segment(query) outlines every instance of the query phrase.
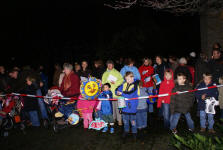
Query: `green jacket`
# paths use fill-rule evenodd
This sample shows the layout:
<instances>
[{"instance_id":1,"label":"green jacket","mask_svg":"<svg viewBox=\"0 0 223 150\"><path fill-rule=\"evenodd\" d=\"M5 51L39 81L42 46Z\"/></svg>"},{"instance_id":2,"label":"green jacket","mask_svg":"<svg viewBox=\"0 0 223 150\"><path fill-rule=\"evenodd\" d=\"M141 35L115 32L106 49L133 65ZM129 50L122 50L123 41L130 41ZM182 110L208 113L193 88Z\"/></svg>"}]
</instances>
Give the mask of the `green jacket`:
<instances>
[{"instance_id":1,"label":"green jacket","mask_svg":"<svg viewBox=\"0 0 223 150\"><path fill-rule=\"evenodd\" d=\"M105 71L102 77L102 84L109 83L111 85L111 89L113 96L113 98L117 98L116 94L115 96L115 91L117 87L121 85L124 81L124 80L121 74L120 73L120 72L113 68L114 69L110 70L107 69L106 73ZM115 84L113 84L110 82L114 80L117 80L113 82L115 82Z\"/></svg>"}]
</instances>

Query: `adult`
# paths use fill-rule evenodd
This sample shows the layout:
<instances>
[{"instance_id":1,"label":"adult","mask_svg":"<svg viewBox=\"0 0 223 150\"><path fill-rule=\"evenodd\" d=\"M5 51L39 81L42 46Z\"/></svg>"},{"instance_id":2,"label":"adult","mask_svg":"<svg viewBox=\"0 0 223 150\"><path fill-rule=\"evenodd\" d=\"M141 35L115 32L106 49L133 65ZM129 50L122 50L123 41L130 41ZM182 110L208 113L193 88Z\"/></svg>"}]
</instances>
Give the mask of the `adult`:
<instances>
[{"instance_id":1,"label":"adult","mask_svg":"<svg viewBox=\"0 0 223 150\"><path fill-rule=\"evenodd\" d=\"M122 84L124 80L122 76L114 67L114 62L112 60L108 60L106 64L107 65L107 69L104 73L102 77L102 84L109 83L111 85L111 89L113 96L113 98L118 98L115 93L116 88ZM118 125L122 125L122 121L121 114L119 112L118 105L117 101L112 101L113 111L113 116L114 120L117 120L118 121Z\"/></svg>"},{"instance_id":2,"label":"adult","mask_svg":"<svg viewBox=\"0 0 223 150\"><path fill-rule=\"evenodd\" d=\"M62 71L62 69L60 65L59 64L55 64L54 67L55 68L53 78L53 85L59 87L59 78Z\"/></svg>"},{"instance_id":3,"label":"adult","mask_svg":"<svg viewBox=\"0 0 223 150\"><path fill-rule=\"evenodd\" d=\"M19 76L19 71L15 69L11 70L10 70L8 75L9 75L8 79L7 80L8 83L7 84L10 90L10 92L16 92L20 91L19 83L18 74Z\"/></svg>"},{"instance_id":4,"label":"adult","mask_svg":"<svg viewBox=\"0 0 223 150\"><path fill-rule=\"evenodd\" d=\"M81 67L79 63L75 62L74 69L76 70L74 70L76 74L80 77L81 73Z\"/></svg>"},{"instance_id":5,"label":"adult","mask_svg":"<svg viewBox=\"0 0 223 150\"><path fill-rule=\"evenodd\" d=\"M134 60L130 58L128 61L127 65L126 65L122 68L120 72L123 77L125 76L126 72L133 72L134 76L134 80L141 80L141 77L139 72L137 68L137 67L134 66L135 62Z\"/></svg>"},{"instance_id":6,"label":"adult","mask_svg":"<svg viewBox=\"0 0 223 150\"><path fill-rule=\"evenodd\" d=\"M212 59L209 62L210 69L212 73L213 77L212 76L213 82L218 83L218 81L219 77L223 76L223 60L222 58L220 49L221 49L220 47L218 48L213 47L212 55Z\"/></svg>"},{"instance_id":7,"label":"adult","mask_svg":"<svg viewBox=\"0 0 223 150\"><path fill-rule=\"evenodd\" d=\"M101 60L96 60L95 62L94 60L94 65L92 73L92 76L96 78L101 80L102 78L102 76L105 71L104 64L103 66L103 61Z\"/></svg>"},{"instance_id":8,"label":"adult","mask_svg":"<svg viewBox=\"0 0 223 150\"><path fill-rule=\"evenodd\" d=\"M167 63L164 62L162 57L160 56L156 56L155 58L156 64L154 65L155 73L159 75L160 78L163 82L164 78L164 72L168 67Z\"/></svg>"},{"instance_id":9,"label":"adult","mask_svg":"<svg viewBox=\"0 0 223 150\"><path fill-rule=\"evenodd\" d=\"M92 70L88 69L88 62L86 61L82 61L81 65L82 69L81 68L80 76L81 80L85 78L86 78L90 77L88 76L91 75L91 71Z\"/></svg>"},{"instance_id":10,"label":"adult","mask_svg":"<svg viewBox=\"0 0 223 150\"><path fill-rule=\"evenodd\" d=\"M192 83L192 75L187 65L187 61L186 58L182 57L181 59L180 57L179 64L179 65L176 69L174 73L174 79L178 78L177 77L177 74L182 73L184 74L189 82L190 83Z\"/></svg>"},{"instance_id":11,"label":"adult","mask_svg":"<svg viewBox=\"0 0 223 150\"><path fill-rule=\"evenodd\" d=\"M60 88L61 94L66 97L78 97L80 93L80 79L77 74L75 74L73 70L73 66L71 64L67 63L66 62L63 66L63 71L65 74L62 81Z\"/></svg>"},{"instance_id":12,"label":"adult","mask_svg":"<svg viewBox=\"0 0 223 150\"><path fill-rule=\"evenodd\" d=\"M175 71L178 66L179 65L176 57L174 56L169 56L169 66L172 71L175 72Z\"/></svg>"},{"instance_id":13,"label":"adult","mask_svg":"<svg viewBox=\"0 0 223 150\"><path fill-rule=\"evenodd\" d=\"M202 81L203 79L203 74L209 72L210 72L210 70L208 62L208 56L204 53L200 53L200 55L198 59L195 64L195 85L196 85Z\"/></svg>"}]
</instances>

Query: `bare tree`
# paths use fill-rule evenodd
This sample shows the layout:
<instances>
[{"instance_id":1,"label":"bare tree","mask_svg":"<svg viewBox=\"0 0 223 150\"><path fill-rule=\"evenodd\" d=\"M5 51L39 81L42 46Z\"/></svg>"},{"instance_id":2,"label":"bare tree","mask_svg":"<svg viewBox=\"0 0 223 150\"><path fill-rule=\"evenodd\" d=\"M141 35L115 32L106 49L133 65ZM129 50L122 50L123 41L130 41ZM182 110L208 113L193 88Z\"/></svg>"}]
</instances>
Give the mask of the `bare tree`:
<instances>
[{"instance_id":1,"label":"bare tree","mask_svg":"<svg viewBox=\"0 0 223 150\"><path fill-rule=\"evenodd\" d=\"M134 5L138 5L144 7L150 7L154 9L166 11L177 14L188 13L193 13L200 12L208 8L213 8L215 9L222 8L223 4L223 0L105 0L104 6L110 7L116 9L123 9L132 7Z\"/></svg>"}]
</instances>

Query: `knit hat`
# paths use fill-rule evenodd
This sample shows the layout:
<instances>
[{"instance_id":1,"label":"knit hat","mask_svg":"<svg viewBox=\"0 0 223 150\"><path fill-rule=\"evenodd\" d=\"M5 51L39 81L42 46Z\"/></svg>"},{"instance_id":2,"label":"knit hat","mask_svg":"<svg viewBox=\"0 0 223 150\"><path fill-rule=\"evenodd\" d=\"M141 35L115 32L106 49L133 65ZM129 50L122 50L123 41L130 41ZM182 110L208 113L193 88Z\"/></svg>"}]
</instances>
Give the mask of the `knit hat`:
<instances>
[{"instance_id":1,"label":"knit hat","mask_svg":"<svg viewBox=\"0 0 223 150\"><path fill-rule=\"evenodd\" d=\"M180 58L179 63L181 64L185 64L186 66L187 62L187 61L185 57L181 57L183 58Z\"/></svg>"},{"instance_id":2,"label":"knit hat","mask_svg":"<svg viewBox=\"0 0 223 150\"><path fill-rule=\"evenodd\" d=\"M191 52L190 55L190 56L195 58L196 57L196 53L195 52Z\"/></svg>"}]
</instances>

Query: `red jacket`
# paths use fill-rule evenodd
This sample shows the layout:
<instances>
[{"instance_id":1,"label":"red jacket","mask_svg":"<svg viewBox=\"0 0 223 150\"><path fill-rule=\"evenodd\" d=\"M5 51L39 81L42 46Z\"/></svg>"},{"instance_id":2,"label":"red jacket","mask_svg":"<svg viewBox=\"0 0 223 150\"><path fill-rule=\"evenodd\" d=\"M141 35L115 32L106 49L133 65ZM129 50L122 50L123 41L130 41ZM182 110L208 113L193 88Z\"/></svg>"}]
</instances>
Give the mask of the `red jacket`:
<instances>
[{"instance_id":1,"label":"red jacket","mask_svg":"<svg viewBox=\"0 0 223 150\"><path fill-rule=\"evenodd\" d=\"M73 72L71 72L70 78L71 82L71 86L66 90L64 88L64 83L65 75L64 77L61 84L60 90L62 95L66 97L78 97L80 93L80 79L78 75Z\"/></svg>"},{"instance_id":2,"label":"red jacket","mask_svg":"<svg viewBox=\"0 0 223 150\"><path fill-rule=\"evenodd\" d=\"M162 94L171 93L171 92L174 87L174 78L172 70L171 69L172 74L172 78L171 80L167 80L164 74L164 79L161 83L160 85L159 94ZM163 100L164 103L170 104L170 97L172 96L166 96L164 97L160 97L158 98L157 107L160 108Z\"/></svg>"},{"instance_id":3,"label":"red jacket","mask_svg":"<svg viewBox=\"0 0 223 150\"><path fill-rule=\"evenodd\" d=\"M195 71L194 67L190 66L187 66L192 76L192 84L194 84L195 72Z\"/></svg>"},{"instance_id":4,"label":"red jacket","mask_svg":"<svg viewBox=\"0 0 223 150\"><path fill-rule=\"evenodd\" d=\"M153 85L152 75L154 74L154 68L152 66L148 66L142 65L139 69L140 74L141 76L141 80L143 83L143 87L152 87Z\"/></svg>"}]
</instances>

